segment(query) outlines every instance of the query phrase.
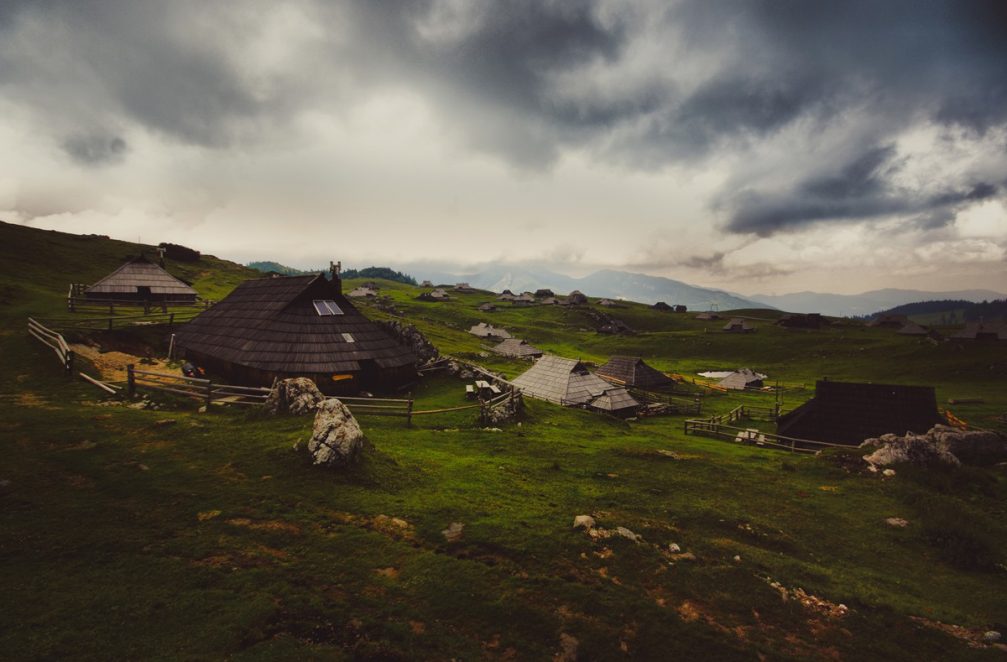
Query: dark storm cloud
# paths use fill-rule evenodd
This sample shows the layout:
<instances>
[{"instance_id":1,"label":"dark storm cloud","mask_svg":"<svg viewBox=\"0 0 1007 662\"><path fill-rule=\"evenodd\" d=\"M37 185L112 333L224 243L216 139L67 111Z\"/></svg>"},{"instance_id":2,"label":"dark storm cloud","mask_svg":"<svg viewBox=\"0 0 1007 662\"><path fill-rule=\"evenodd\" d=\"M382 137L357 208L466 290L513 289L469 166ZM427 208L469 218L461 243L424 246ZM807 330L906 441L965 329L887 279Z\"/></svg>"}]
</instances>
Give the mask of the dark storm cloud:
<instances>
[{"instance_id":1,"label":"dark storm cloud","mask_svg":"<svg viewBox=\"0 0 1007 662\"><path fill-rule=\"evenodd\" d=\"M903 190L891 182L891 175L898 171L899 165L892 144L868 149L833 174L803 179L784 193L769 194L746 190L736 194L730 204L733 211L727 227L732 232L769 236L778 231L820 221L857 220L894 215L918 215L915 222L925 229L931 229L954 220L954 211L962 205L991 198L999 193L998 187L985 181L955 190L943 189L923 194Z\"/></svg>"},{"instance_id":2,"label":"dark storm cloud","mask_svg":"<svg viewBox=\"0 0 1007 662\"><path fill-rule=\"evenodd\" d=\"M285 133L304 112L340 113L383 89L408 89L427 101L444 133L469 150L495 155L522 169L548 169L566 149L578 149L633 169L656 169L670 164L711 165L798 126L826 128L852 122L863 152L840 169L809 174L804 163L776 166L775 181L790 181L789 188L751 181L721 196L731 200L727 231L765 235L824 220L846 221L909 213L933 219L961 204L1000 194L977 181L937 181L913 199L890 182L897 165L890 136L910 125L932 123L980 134L1007 126L1007 4L997 0L807 2L803 0L683 0L679 2L585 2L401 0L299 1L284 7L301 13L318 30L283 41L290 56L283 66L259 68L254 57L263 34L273 27L265 14L279 5L261 0L240 3L181 0L173 2L46 0L27 2L0 0L0 94L42 116L54 137L78 163L104 164L126 153L75 136L118 134L109 127L138 127L172 141L221 150Z\"/></svg>"}]
</instances>

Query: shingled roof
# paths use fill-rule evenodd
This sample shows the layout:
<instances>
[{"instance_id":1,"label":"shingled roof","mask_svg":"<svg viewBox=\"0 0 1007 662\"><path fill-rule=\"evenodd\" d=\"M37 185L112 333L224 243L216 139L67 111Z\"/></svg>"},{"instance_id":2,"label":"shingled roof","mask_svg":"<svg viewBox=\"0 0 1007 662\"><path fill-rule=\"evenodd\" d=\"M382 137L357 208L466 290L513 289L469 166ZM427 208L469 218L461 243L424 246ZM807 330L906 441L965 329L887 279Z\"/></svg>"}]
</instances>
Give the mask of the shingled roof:
<instances>
[{"instance_id":1,"label":"shingled roof","mask_svg":"<svg viewBox=\"0 0 1007 662\"><path fill-rule=\"evenodd\" d=\"M625 388L619 387L615 387L607 390L600 396L594 399L590 404L591 408L606 412L614 412L627 411L640 405L630 394Z\"/></svg>"},{"instance_id":2,"label":"shingled roof","mask_svg":"<svg viewBox=\"0 0 1007 662\"><path fill-rule=\"evenodd\" d=\"M494 338L503 339L507 339L511 338L510 333L503 329L494 327L491 325L484 322L480 322L469 329L469 333L482 338L486 338L490 339Z\"/></svg>"},{"instance_id":3,"label":"shingled roof","mask_svg":"<svg viewBox=\"0 0 1007 662\"><path fill-rule=\"evenodd\" d=\"M96 283L85 289L85 295L93 298L111 295L134 295L140 298L143 294L140 288L149 288L149 294L162 298L195 299L197 294L193 288L170 274L161 267L141 255L124 264Z\"/></svg>"},{"instance_id":4,"label":"shingled roof","mask_svg":"<svg viewBox=\"0 0 1007 662\"><path fill-rule=\"evenodd\" d=\"M491 349L495 352L504 356L519 358L529 358L543 356L543 351L531 345L522 339L511 338L505 340Z\"/></svg>"},{"instance_id":5,"label":"shingled roof","mask_svg":"<svg viewBox=\"0 0 1007 662\"><path fill-rule=\"evenodd\" d=\"M888 433L903 434L908 431L919 433L926 432L935 424L944 422L937 410L935 391L933 387L823 381L817 381L815 397L778 420L778 434L792 437L843 444L858 445L866 439Z\"/></svg>"},{"instance_id":6,"label":"shingled roof","mask_svg":"<svg viewBox=\"0 0 1007 662\"><path fill-rule=\"evenodd\" d=\"M725 332L734 333L749 333L755 331L756 327L745 320L741 318L733 318L721 329Z\"/></svg>"},{"instance_id":7,"label":"shingled roof","mask_svg":"<svg viewBox=\"0 0 1007 662\"><path fill-rule=\"evenodd\" d=\"M742 368L727 376L718 383L719 386L734 390L742 390L746 388L758 388L763 386L763 377L748 368Z\"/></svg>"},{"instance_id":8,"label":"shingled roof","mask_svg":"<svg viewBox=\"0 0 1007 662\"><path fill-rule=\"evenodd\" d=\"M595 372L600 377L615 384L645 388L661 387L672 384L673 380L644 362L641 357L617 355L612 357Z\"/></svg>"},{"instance_id":9,"label":"shingled roof","mask_svg":"<svg viewBox=\"0 0 1007 662\"><path fill-rule=\"evenodd\" d=\"M590 373L582 363L576 360L547 355L536 361L535 365L512 382L524 393L530 396L558 404L569 405L587 404L612 387L609 383Z\"/></svg>"},{"instance_id":10,"label":"shingled roof","mask_svg":"<svg viewBox=\"0 0 1007 662\"><path fill-rule=\"evenodd\" d=\"M362 361L373 361L380 368L399 368L416 363L416 356L375 323L365 317L341 294L338 282L329 282L324 275L313 275L267 278L245 281L223 300L181 328L175 338L180 346L224 362L275 373L294 374L340 373L360 371ZM316 302L323 302L321 312ZM326 300L335 305L325 306Z\"/></svg>"}]
</instances>

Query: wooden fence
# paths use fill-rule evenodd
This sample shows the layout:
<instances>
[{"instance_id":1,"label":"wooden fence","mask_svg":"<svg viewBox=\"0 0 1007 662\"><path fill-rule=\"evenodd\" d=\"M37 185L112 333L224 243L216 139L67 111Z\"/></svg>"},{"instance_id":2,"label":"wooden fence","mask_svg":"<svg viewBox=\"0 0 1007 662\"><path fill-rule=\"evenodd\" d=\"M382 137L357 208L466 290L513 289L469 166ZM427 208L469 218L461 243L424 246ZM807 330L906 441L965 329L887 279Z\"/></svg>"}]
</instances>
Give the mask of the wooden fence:
<instances>
[{"instance_id":1,"label":"wooden fence","mask_svg":"<svg viewBox=\"0 0 1007 662\"><path fill-rule=\"evenodd\" d=\"M757 418L761 416L774 416L763 420L774 420L778 413L777 408L757 407L742 405L724 414L704 419L690 419L685 421L684 430L686 436L690 434L730 440L735 442L750 443L759 446L787 450L792 452L812 454L824 448L850 448L846 445L790 437L761 431L755 429L738 427L730 424L746 418Z\"/></svg>"},{"instance_id":2,"label":"wooden fence","mask_svg":"<svg viewBox=\"0 0 1007 662\"><path fill-rule=\"evenodd\" d=\"M702 402L700 397L696 396L691 399L635 388L628 388L630 395L640 403L646 405L662 405L666 408L665 413L700 415L702 411Z\"/></svg>"},{"instance_id":3,"label":"wooden fence","mask_svg":"<svg viewBox=\"0 0 1007 662\"><path fill-rule=\"evenodd\" d=\"M63 330L110 330L114 328L131 327L149 325L167 325L171 330L175 325L189 321L204 311L198 308L162 313L117 315L98 317L83 317L47 318L43 321L51 327Z\"/></svg>"},{"instance_id":4,"label":"wooden fence","mask_svg":"<svg viewBox=\"0 0 1007 662\"><path fill-rule=\"evenodd\" d=\"M74 363L74 353L69 347L62 335L48 328L32 318L28 317L28 331L30 335L38 340L48 347L53 350L63 367L65 374L69 375L72 374Z\"/></svg>"},{"instance_id":5,"label":"wooden fence","mask_svg":"<svg viewBox=\"0 0 1007 662\"><path fill-rule=\"evenodd\" d=\"M214 401L230 404L262 406L271 389L263 387L252 387L235 385L215 384L211 380L135 369L134 364L128 364L127 369L127 394L131 397L135 396L138 389L155 390L193 399L209 407Z\"/></svg>"}]
</instances>

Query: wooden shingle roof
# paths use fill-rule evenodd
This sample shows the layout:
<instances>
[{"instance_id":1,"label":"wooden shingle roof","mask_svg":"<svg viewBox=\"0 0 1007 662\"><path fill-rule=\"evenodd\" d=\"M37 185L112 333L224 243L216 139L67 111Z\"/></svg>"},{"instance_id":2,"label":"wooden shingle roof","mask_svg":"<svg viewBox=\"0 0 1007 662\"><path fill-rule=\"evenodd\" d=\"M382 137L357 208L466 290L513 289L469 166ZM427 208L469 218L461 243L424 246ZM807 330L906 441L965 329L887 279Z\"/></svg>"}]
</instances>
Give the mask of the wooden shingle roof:
<instances>
[{"instance_id":1,"label":"wooden shingle roof","mask_svg":"<svg viewBox=\"0 0 1007 662\"><path fill-rule=\"evenodd\" d=\"M531 345L524 340L513 338L505 340L491 349L493 351L504 356L521 358L537 357L543 355L543 351Z\"/></svg>"},{"instance_id":2,"label":"wooden shingle roof","mask_svg":"<svg viewBox=\"0 0 1007 662\"><path fill-rule=\"evenodd\" d=\"M734 390L742 390L746 388L759 387L763 386L763 377L748 368L742 368L727 376L718 383L719 386Z\"/></svg>"},{"instance_id":3,"label":"wooden shingle roof","mask_svg":"<svg viewBox=\"0 0 1007 662\"><path fill-rule=\"evenodd\" d=\"M535 365L512 382L523 392L532 397L564 405L579 405L588 404L608 390L612 389L612 385L588 371L582 363L576 360L547 355L536 361Z\"/></svg>"},{"instance_id":4,"label":"wooden shingle roof","mask_svg":"<svg viewBox=\"0 0 1007 662\"><path fill-rule=\"evenodd\" d=\"M611 412L622 411L633 408L638 407L639 403L635 400L625 388L619 387L607 389L601 396L594 399L591 403L591 407L602 411Z\"/></svg>"},{"instance_id":5,"label":"wooden shingle roof","mask_svg":"<svg viewBox=\"0 0 1007 662\"><path fill-rule=\"evenodd\" d=\"M672 384L673 380L647 364L640 357L616 355L611 358L595 372L598 376L614 383L642 388L666 386Z\"/></svg>"},{"instance_id":6,"label":"wooden shingle roof","mask_svg":"<svg viewBox=\"0 0 1007 662\"><path fill-rule=\"evenodd\" d=\"M362 315L339 291L339 283L330 283L322 274L258 279L243 282L227 297L180 329L176 339L181 346L231 363L267 371L304 374L359 371L361 361L373 360L379 368L396 368L416 363L416 356L379 326ZM313 302L317 300L333 300L343 315L320 315Z\"/></svg>"},{"instance_id":7,"label":"wooden shingle roof","mask_svg":"<svg viewBox=\"0 0 1007 662\"><path fill-rule=\"evenodd\" d=\"M151 294L164 295L196 296L196 291L191 287L170 274L157 264L151 262L146 258L141 256L124 264L96 283L85 289L85 294L139 294L138 287L149 287Z\"/></svg>"}]
</instances>

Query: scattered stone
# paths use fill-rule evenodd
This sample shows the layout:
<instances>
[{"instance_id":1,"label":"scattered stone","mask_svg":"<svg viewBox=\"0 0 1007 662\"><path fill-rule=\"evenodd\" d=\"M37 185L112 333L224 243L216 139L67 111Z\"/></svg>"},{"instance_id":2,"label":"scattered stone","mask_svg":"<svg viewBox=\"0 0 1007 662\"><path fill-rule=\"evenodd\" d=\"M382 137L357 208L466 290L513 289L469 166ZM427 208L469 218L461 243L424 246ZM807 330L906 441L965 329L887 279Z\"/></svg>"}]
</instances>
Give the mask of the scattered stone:
<instances>
[{"instance_id":1,"label":"scattered stone","mask_svg":"<svg viewBox=\"0 0 1007 662\"><path fill-rule=\"evenodd\" d=\"M308 450L315 465L323 465L331 467L343 467L355 461L363 447L364 435L359 425L347 407L337 399L328 399L318 405L314 421L312 435L308 443Z\"/></svg>"},{"instance_id":2,"label":"scattered stone","mask_svg":"<svg viewBox=\"0 0 1007 662\"><path fill-rule=\"evenodd\" d=\"M210 510L197 513L197 517L199 521L207 521L219 517L223 512L219 510Z\"/></svg>"},{"instance_id":3,"label":"scattered stone","mask_svg":"<svg viewBox=\"0 0 1007 662\"><path fill-rule=\"evenodd\" d=\"M683 561L696 561L697 559L696 555L691 552L686 552L679 554L672 554L668 557L672 562Z\"/></svg>"},{"instance_id":4,"label":"scattered stone","mask_svg":"<svg viewBox=\"0 0 1007 662\"><path fill-rule=\"evenodd\" d=\"M986 632L982 635L982 639L983 643L990 645L998 643L1001 640L1002 636L1000 632L992 630Z\"/></svg>"},{"instance_id":5,"label":"scattered stone","mask_svg":"<svg viewBox=\"0 0 1007 662\"><path fill-rule=\"evenodd\" d=\"M897 528L904 528L908 526L909 522L905 519L897 517L890 517L885 520L886 524L889 526Z\"/></svg>"},{"instance_id":6,"label":"scattered stone","mask_svg":"<svg viewBox=\"0 0 1007 662\"><path fill-rule=\"evenodd\" d=\"M165 427L177 424L177 420L172 418L162 419L157 421L152 425L155 427Z\"/></svg>"},{"instance_id":7,"label":"scattered stone","mask_svg":"<svg viewBox=\"0 0 1007 662\"><path fill-rule=\"evenodd\" d=\"M737 563L740 563L741 561L741 557L740 555L736 555L733 557L733 561Z\"/></svg>"},{"instance_id":8,"label":"scattered stone","mask_svg":"<svg viewBox=\"0 0 1007 662\"><path fill-rule=\"evenodd\" d=\"M452 522L445 530L441 531L447 542L450 543L458 542L463 537L464 523L458 522Z\"/></svg>"},{"instance_id":9,"label":"scattered stone","mask_svg":"<svg viewBox=\"0 0 1007 662\"><path fill-rule=\"evenodd\" d=\"M560 650L553 658L554 662L576 662L579 644L579 641L574 637L566 633L561 633L560 638Z\"/></svg>"},{"instance_id":10,"label":"scattered stone","mask_svg":"<svg viewBox=\"0 0 1007 662\"><path fill-rule=\"evenodd\" d=\"M671 553L676 554L681 552L681 549L679 545L675 543L670 543L668 547L668 551Z\"/></svg>"},{"instance_id":11,"label":"scattered stone","mask_svg":"<svg viewBox=\"0 0 1007 662\"><path fill-rule=\"evenodd\" d=\"M636 534L627 528L620 526L616 528L615 533L620 536L627 539L632 541L638 544L643 542L643 537Z\"/></svg>"},{"instance_id":12,"label":"scattered stone","mask_svg":"<svg viewBox=\"0 0 1007 662\"><path fill-rule=\"evenodd\" d=\"M197 410L200 414L207 413L207 407L204 405Z\"/></svg>"},{"instance_id":13,"label":"scattered stone","mask_svg":"<svg viewBox=\"0 0 1007 662\"><path fill-rule=\"evenodd\" d=\"M397 579L399 575L399 570L394 567L387 567L385 568L380 568L375 571L377 575L390 579Z\"/></svg>"},{"instance_id":14,"label":"scattered stone","mask_svg":"<svg viewBox=\"0 0 1007 662\"><path fill-rule=\"evenodd\" d=\"M150 470L148 466L144 464L141 463L136 466L142 471L148 471Z\"/></svg>"},{"instance_id":15,"label":"scattered stone","mask_svg":"<svg viewBox=\"0 0 1007 662\"><path fill-rule=\"evenodd\" d=\"M579 515L574 517L573 528L583 528L589 531L590 530L595 528L596 523L594 518L589 515Z\"/></svg>"},{"instance_id":16,"label":"scattered stone","mask_svg":"<svg viewBox=\"0 0 1007 662\"><path fill-rule=\"evenodd\" d=\"M882 471L882 475L885 477L890 478L895 476L896 474L895 470L889 468Z\"/></svg>"},{"instance_id":17,"label":"scattered stone","mask_svg":"<svg viewBox=\"0 0 1007 662\"><path fill-rule=\"evenodd\" d=\"M270 392L265 403L265 411L272 415L286 414L301 415L309 413L316 410L325 398L313 381L303 377L296 377L278 381Z\"/></svg>"}]
</instances>

